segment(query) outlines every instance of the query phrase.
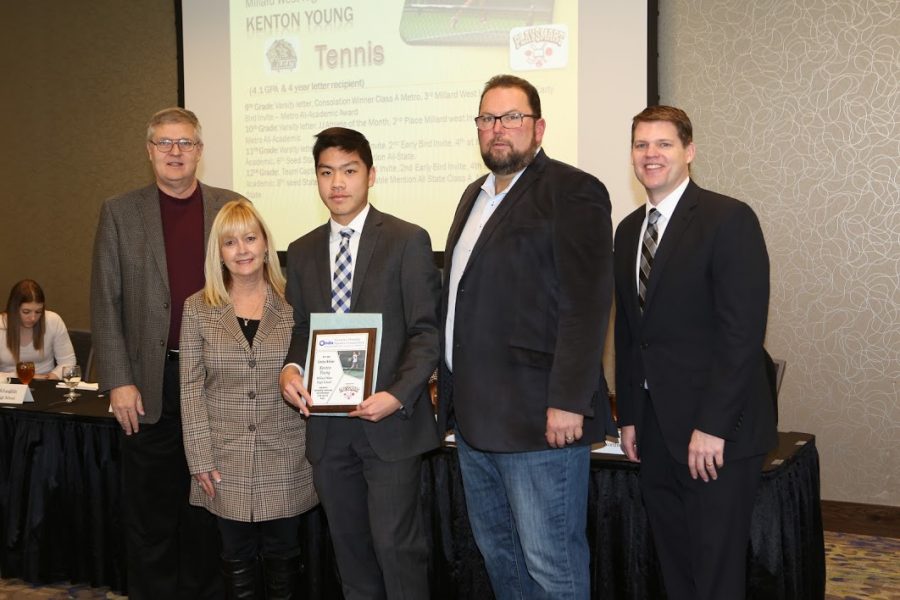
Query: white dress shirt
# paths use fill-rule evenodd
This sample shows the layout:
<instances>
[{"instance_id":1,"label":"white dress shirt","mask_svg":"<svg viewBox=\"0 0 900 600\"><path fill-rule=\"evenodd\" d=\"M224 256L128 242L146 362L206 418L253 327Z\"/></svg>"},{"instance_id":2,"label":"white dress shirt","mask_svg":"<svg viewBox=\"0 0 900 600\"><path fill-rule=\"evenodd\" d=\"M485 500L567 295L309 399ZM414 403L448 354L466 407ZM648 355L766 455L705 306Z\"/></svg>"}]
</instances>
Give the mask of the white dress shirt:
<instances>
[{"instance_id":1,"label":"white dress shirt","mask_svg":"<svg viewBox=\"0 0 900 600\"><path fill-rule=\"evenodd\" d=\"M361 235L364 225L366 219L370 209L368 202L361 212L347 225L340 225L332 218L329 219L330 232L329 235L329 263L326 271L333 275L328 280L333 282L333 276L337 254L339 250L342 239L340 231L347 227L351 228L353 232L350 239L349 250L351 258L351 268L350 287L352 295L352 283L356 270L356 261ZM287 363L282 369L292 366L296 367L304 375L304 366L296 363Z\"/></svg>"},{"instance_id":2,"label":"white dress shirt","mask_svg":"<svg viewBox=\"0 0 900 600\"><path fill-rule=\"evenodd\" d=\"M335 222L333 218L329 219L330 230L329 241L329 259L328 272L333 275L335 268L335 263L342 239L340 232L344 228L348 227L352 229L353 233L350 239L349 251L351 258L351 269L350 288L352 291L352 283L355 273L356 261L361 235L364 225L371 206L367 203L361 212L347 225L341 225Z\"/></svg>"},{"instance_id":3,"label":"white dress shirt","mask_svg":"<svg viewBox=\"0 0 900 600\"><path fill-rule=\"evenodd\" d=\"M688 177L674 190L668 195L656 206L652 205L648 199L645 205L645 218L641 228L635 262L636 283L638 287L638 294L640 294L640 271L641 253L644 234L646 230L648 222L648 217L650 209L655 208L659 211L660 215L656 223L657 231L657 248L659 248L666 228L677 205L689 182L690 178Z\"/></svg>"},{"instance_id":4,"label":"white dress shirt","mask_svg":"<svg viewBox=\"0 0 900 600\"><path fill-rule=\"evenodd\" d=\"M496 178L494 173L490 173L484 182L454 249L452 256L452 265L448 280L448 302L445 332L445 351L447 367L452 371L452 354L455 308L458 285L467 265L469 259L484 226L502 201L514 186L525 169L516 173L508 186L501 193L495 193L496 185Z\"/></svg>"}]
</instances>

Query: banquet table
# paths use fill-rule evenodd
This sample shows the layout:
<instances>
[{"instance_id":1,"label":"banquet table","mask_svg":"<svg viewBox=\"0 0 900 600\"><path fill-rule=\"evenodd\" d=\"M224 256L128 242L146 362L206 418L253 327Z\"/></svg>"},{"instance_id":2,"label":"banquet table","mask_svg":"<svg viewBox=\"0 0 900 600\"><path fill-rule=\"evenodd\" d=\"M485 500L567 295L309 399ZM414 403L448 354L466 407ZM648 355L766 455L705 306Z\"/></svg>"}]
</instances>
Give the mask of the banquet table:
<instances>
[{"instance_id":1,"label":"banquet table","mask_svg":"<svg viewBox=\"0 0 900 600\"><path fill-rule=\"evenodd\" d=\"M0 575L38 583L72 581L126 591L125 552L121 518L120 434L108 408L108 398L87 390L71 405L61 400L65 391L46 381L32 381L35 403L15 406L0 405ZM825 581L824 550L819 491L819 467L814 435L791 432L779 434L779 447L767 457L755 505L748 554L748 599L822 599ZM664 598L659 567L643 508L638 483L639 465L626 461L621 455L593 454L589 490L588 536L591 549L591 597L606 599ZM486 599L493 598L483 564L468 524L456 448L448 445L425 456L422 471L421 498L431 553L432 599ZM341 597L324 512L318 507L303 516L300 533L305 561L301 597L326 600Z\"/></svg>"}]
</instances>

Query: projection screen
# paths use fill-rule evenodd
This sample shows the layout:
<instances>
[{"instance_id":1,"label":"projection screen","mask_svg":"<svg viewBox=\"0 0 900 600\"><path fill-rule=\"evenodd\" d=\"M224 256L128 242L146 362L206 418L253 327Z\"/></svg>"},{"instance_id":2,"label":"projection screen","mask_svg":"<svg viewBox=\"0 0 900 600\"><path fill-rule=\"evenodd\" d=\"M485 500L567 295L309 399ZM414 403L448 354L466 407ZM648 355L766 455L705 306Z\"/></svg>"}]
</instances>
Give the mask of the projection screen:
<instances>
[{"instance_id":1,"label":"projection screen","mask_svg":"<svg viewBox=\"0 0 900 600\"><path fill-rule=\"evenodd\" d=\"M549 155L597 175L611 191L614 224L643 200L629 164L630 118L656 99L655 0L231 0L189 0L180 2L184 106L196 112L202 122L205 146L199 177L206 183L236 190L255 202L271 227L279 249L328 219L318 195L311 151L315 133L336 124L361 130L372 143L377 177L368 199L378 208L427 228L436 251L443 250L450 221L464 186L486 171L479 153L474 122L483 85L493 75L508 72L532 81L540 91L547 127L542 146Z\"/></svg>"}]
</instances>

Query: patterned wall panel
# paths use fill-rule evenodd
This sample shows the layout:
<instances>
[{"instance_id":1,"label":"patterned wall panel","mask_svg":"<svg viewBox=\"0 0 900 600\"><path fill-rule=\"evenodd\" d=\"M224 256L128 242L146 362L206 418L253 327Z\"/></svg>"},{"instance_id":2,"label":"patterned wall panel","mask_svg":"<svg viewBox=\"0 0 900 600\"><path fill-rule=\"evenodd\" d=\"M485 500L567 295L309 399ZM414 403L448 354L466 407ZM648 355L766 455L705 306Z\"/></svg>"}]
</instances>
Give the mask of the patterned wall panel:
<instances>
[{"instance_id":1,"label":"patterned wall panel","mask_svg":"<svg viewBox=\"0 0 900 600\"><path fill-rule=\"evenodd\" d=\"M88 328L90 262L99 209L103 199L153 181L144 141L145 124L153 112L177 102L177 54L173 0L71 2L67 0L36 0L16 3L3 11L3 34L0 38L3 82L0 86L0 127L5 141L0 146L0 180L4 181L0 201L0 214L4 214L3 258L0 262L0 295L4 306L11 284L25 277L37 279L44 288L49 308L60 313L69 327Z\"/></svg>"},{"instance_id":2,"label":"patterned wall panel","mask_svg":"<svg viewBox=\"0 0 900 600\"><path fill-rule=\"evenodd\" d=\"M761 219L771 257L772 287L767 344L772 354L789 362L780 400L780 429L814 432L822 459L822 493L828 499L900 506L900 232L900 1L884 0L660 0L660 86L662 102L682 106L693 119L698 152L693 174L700 184L750 202Z\"/></svg>"}]
</instances>

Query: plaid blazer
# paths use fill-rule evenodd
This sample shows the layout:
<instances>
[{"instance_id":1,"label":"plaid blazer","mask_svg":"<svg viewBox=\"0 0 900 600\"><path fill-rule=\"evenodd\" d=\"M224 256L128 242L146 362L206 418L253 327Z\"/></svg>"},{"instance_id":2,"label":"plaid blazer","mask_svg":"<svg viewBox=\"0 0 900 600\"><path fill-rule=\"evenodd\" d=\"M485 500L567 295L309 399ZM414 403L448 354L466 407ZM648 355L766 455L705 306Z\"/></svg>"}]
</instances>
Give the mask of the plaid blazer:
<instances>
[{"instance_id":1,"label":"plaid blazer","mask_svg":"<svg viewBox=\"0 0 900 600\"><path fill-rule=\"evenodd\" d=\"M313 507L318 501L313 488L311 467L305 458L306 424L301 414L282 399L278 384L279 375L290 340L293 323L292 308L269 287L262 319L251 348L243 334L232 306L210 307L202 300L202 291L193 295L185 302L180 345L181 407L185 452L190 472L194 474L218 469L222 477L215 498L208 498L197 484L192 485L190 502L224 518L246 522L256 522L294 516Z\"/></svg>"}]
</instances>

